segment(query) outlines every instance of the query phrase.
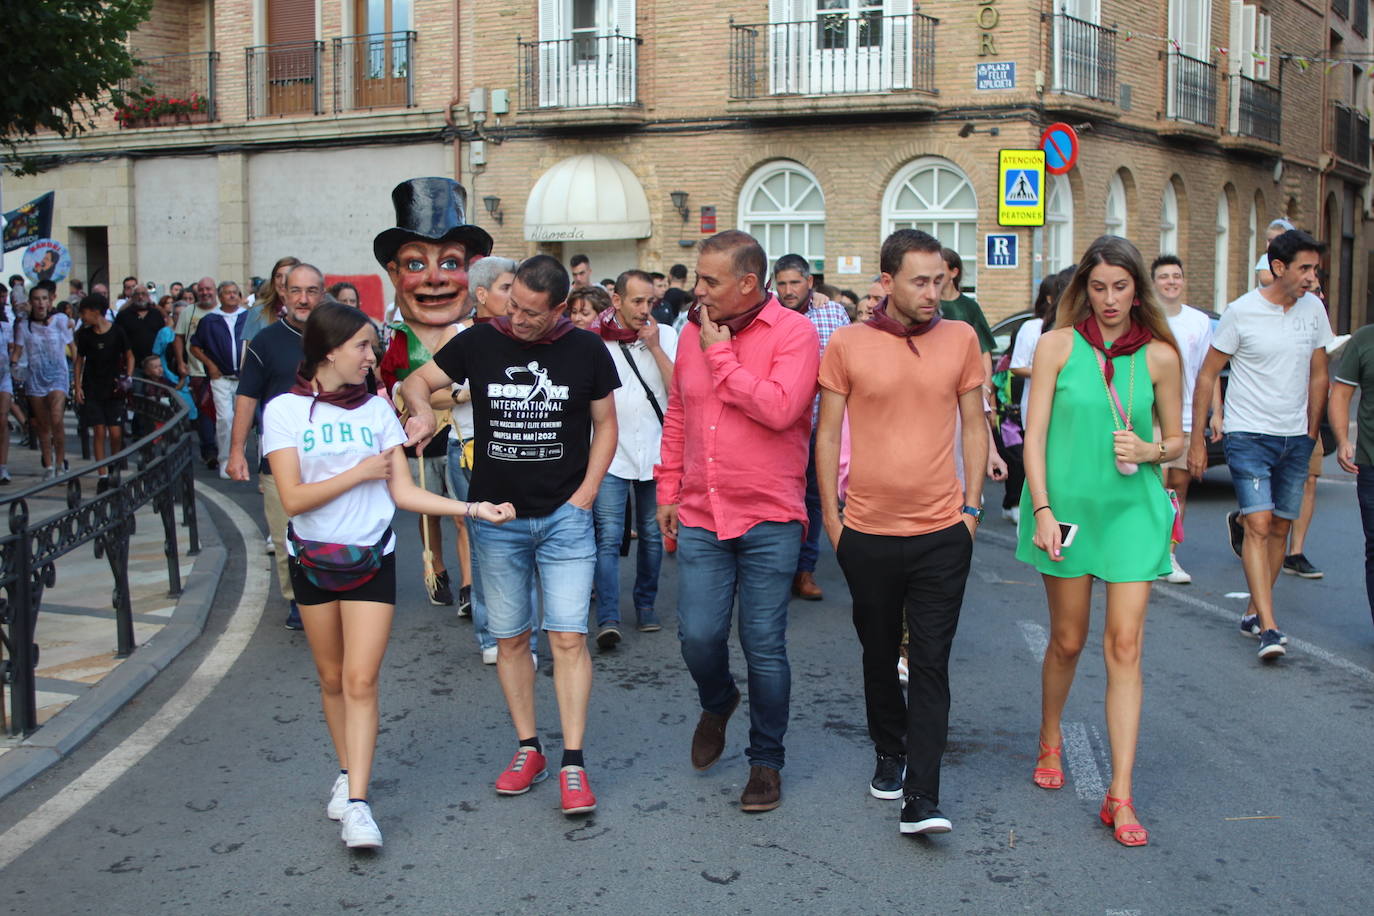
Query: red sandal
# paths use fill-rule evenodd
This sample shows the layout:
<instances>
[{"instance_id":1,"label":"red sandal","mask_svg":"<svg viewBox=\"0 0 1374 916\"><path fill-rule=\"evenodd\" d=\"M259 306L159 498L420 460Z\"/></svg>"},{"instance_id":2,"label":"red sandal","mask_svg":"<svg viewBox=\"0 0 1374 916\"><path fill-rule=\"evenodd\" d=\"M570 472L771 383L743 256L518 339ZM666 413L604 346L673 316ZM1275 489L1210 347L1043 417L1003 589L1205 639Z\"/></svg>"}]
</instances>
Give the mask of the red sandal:
<instances>
[{"instance_id":1,"label":"red sandal","mask_svg":"<svg viewBox=\"0 0 1374 916\"><path fill-rule=\"evenodd\" d=\"M1148 841L1148 830L1138 823L1130 823L1115 827L1115 815L1122 807L1135 811L1132 798L1121 799L1106 794L1099 816L1103 824L1109 827L1114 827L1114 838L1124 846L1135 847L1147 845ZM1138 832L1144 835L1134 840L1124 838L1126 832Z\"/></svg>"},{"instance_id":2,"label":"red sandal","mask_svg":"<svg viewBox=\"0 0 1374 916\"><path fill-rule=\"evenodd\" d=\"M1052 768L1037 766L1033 772L1033 780L1037 786L1049 790L1056 790L1062 788L1065 782L1064 773L1061 768ZM1051 748L1042 741L1038 741L1041 753L1037 759L1037 764L1050 755L1059 755L1062 762L1062 744Z\"/></svg>"}]
</instances>

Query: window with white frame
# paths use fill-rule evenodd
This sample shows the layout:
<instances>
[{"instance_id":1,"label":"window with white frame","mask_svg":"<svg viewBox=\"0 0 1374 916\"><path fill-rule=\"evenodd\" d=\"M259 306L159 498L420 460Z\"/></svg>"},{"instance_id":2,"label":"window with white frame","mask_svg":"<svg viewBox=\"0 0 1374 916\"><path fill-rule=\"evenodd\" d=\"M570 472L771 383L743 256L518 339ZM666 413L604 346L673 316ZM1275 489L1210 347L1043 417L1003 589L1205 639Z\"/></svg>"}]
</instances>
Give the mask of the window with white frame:
<instances>
[{"instance_id":1,"label":"window with white frame","mask_svg":"<svg viewBox=\"0 0 1374 916\"><path fill-rule=\"evenodd\" d=\"M1159 254L1178 254L1178 223L1179 219L1177 194L1173 182L1168 180L1165 185L1161 200Z\"/></svg>"},{"instance_id":2,"label":"window with white frame","mask_svg":"<svg viewBox=\"0 0 1374 916\"><path fill-rule=\"evenodd\" d=\"M912 80L912 0L769 0L768 52L771 60L771 91L776 94L817 94L870 92L909 88Z\"/></svg>"},{"instance_id":3,"label":"window with white frame","mask_svg":"<svg viewBox=\"0 0 1374 916\"><path fill-rule=\"evenodd\" d=\"M810 171L796 161L781 160L762 165L747 180L741 192L738 211L740 228L758 240L763 247L770 265L784 254L800 254L813 264L813 269L823 270L825 254L825 205L823 192L818 181Z\"/></svg>"},{"instance_id":4,"label":"window with white frame","mask_svg":"<svg viewBox=\"0 0 1374 916\"><path fill-rule=\"evenodd\" d=\"M1128 237L1127 232L1128 221L1126 193L1123 180L1119 174L1114 174L1108 183L1105 212L1105 230L1107 234L1119 236L1124 238Z\"/></svg>"},{"instance_id":5,"label":"window with white frame","mask_svg":"<svg viewBox=\"0 0 1374 916\"><path fill-rule=\"evenodd\" d=\"M1216 212L1213 284L1213 309L1219 312L1224 310L1229 301L1229 266L1230 222L1229 203L1225 190L1218 197Z\"/></svg>"},{"instance_id":6,"label":"window with white frame","mask_svg":"<svg viewBox=\"0 0 1374 916\"><path fill-rule=\"evenodd\" d=\"M1259 255L1259 209L1256 201L1252 200L1250 204L1248 222L1246 264L1250 263L1252 259L1257 259Z\"/></svg>"},{"instance_id":7,"label":"window with white frame","mask_svg":"<svg viewBox=\"0 0 1374 916\"><path fill-rule=\"evenodd\" d=\"M538 48L539 96L541 107L588 107L627 104L636 101L636 0L539 0L539 44Z\"/></svg>"},{"instance_id":8,"label":"window with white frame","mask_svg":"<svg viewBox=\"0 0 1374 916\"><path fill-rule=\"evenodd\" d=\"M1044 237L1046 274L1056 272L1075 263L1076 253L1074 249L1073 195L1070 181L1067 175L1048 175Z\"/></svg>"},{"instance_id":9,"label":"window with white frame","mask_svg":"<svg viewBox=\"0 0 1374 916\"><path fill-rule=\"evenodd\" d=\"M960 254L964 267L961 285L964 290L976 289L978 256L977 233L978 206L973 186L966 174L953 163L939 157L925 157L910 162L896 173L885 192L882 206L883 238L897 229L914 228L927 232Z\"/></svg>"},{"instance_id":10,"label":"window with white frame","mask_svg":"<svg viewBox=\"0 0 1374 916\"><path fill-rule=\"evenodd\" d=\"M1231 73L1238 74L1257 81L1267 81L1275 68L1271 68L1271 17L1258 9L1255 5L1238 0L1231 0L1229 69Z\"/></svg>"}]
</instances>

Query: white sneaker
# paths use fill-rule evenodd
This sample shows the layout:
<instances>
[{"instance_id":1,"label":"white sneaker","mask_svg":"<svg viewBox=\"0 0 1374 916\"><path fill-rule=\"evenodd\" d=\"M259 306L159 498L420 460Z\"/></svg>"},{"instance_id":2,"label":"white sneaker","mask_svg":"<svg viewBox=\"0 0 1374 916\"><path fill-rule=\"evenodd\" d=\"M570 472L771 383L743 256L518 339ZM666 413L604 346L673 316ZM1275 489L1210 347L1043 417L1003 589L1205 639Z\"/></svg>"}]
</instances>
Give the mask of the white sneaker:
<instances>
[{"instance_id":1,"label":"white sneaker","mask_svg":"<svg viewBox=\"0 0 1374 916\"><path fill-rule=\"evenodd\" d=\"M482 648L482 660L485 665L496 665L498 656L498 647Z\"/></svg>"},{"instance_id":2,"label":"white sneaker","mask_svg":"<svg viewBox=\"0 0 1374 916\"><path fill-rule=\"evenodd\" d=\"M0 483L9 483L13 480L6 466L0 466Z\"/></svg>"},{"instance_id":3,"label":"white sneaker","mask_svg":"<svg viewBox=\"0 0 1374 916\"><path fill-rule=\"evenodd\" d=\"M50 480L55 479L56 473L55 469L51 467L43 467L42 480Z\"/></svg>"},{"instance_id":4,"label":"white sneaker","mask_svg":"<svg viewBox=\"0 0 1374 916\"><path fill-rule=\"evenodd\" d=\"M897 664L898 675L900 684L904 686L908 684L909 677L908 660L904 657L899 657Z\"/></svg>"},{"instance_id":5,"label":"white sneaker","mask_svg":"<svg viewBox=\"0 0 1374 916\"><path fill-rule=\"evenodd\" d=\"M1184 570L1179 564L1175 555L1171 554L1170 558L1171 564L1171 571L1162 577L1168 582L1174 584L1189 584L1193 581L1191 575Z\"/></svg>"},{"instance_id":6,"label":"white sneaker","mask_svg":"<svg viewBox=\"0 0 1374 916\"><path fill-rule=\"evenodd\" d=\"M349 786L347 774L340 773L334 782L326 810L327 817L332 820L341 820L348 802L349 794Z\"/></svg>"},{"instance_id":7,"label":"white sneaker","mask_svg":"<svg viewBox=\"0 0 1374 916\"><path fill-rule=\"evenodd\" d=\"M265 540L265 552L267 556L275 556L275 545L272 536L268 535Z\"/></svg>"},{"instance_id":8,"label":"white sneaker","mask_svg":"<svg viewBox=\"0 0 1374 916\"><path fill-rule=\"evenodd\" d=\"M227 462L221 462L218 467L218 475L220 479L227 480L232 479L227 471Z\"/></svg>"},{"instance_id":9,"label":"white sneaker","mask_svg":"<svg viewBox=\"0 0 1374 916\"><path fill-rule=\"evenodd\" d=\"M342 822L341 839L350 848L364 848L377 849L383 846L382 836L373 818L369 805L365 802L348 802L343 813Z\"/></svg>"},{"instance_id":10,"label":"white sneaker","mask_svg":"<svg viewBox=\"0 0 1374 916\"><path fill-rule=\"evenodd\" d=\"M1019 506L1013 506L1002 510L1002 518L1014 525L1019 525Z\"/></svg>"}]
</instances>

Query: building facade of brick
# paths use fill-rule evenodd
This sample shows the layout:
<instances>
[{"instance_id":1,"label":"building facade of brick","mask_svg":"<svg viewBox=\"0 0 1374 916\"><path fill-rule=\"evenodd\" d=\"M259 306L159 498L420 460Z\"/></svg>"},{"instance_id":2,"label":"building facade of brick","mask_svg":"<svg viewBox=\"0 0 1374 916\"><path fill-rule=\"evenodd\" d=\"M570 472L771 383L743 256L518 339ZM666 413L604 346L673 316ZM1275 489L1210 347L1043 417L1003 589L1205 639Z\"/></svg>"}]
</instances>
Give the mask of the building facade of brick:
<instances>
[{"instance_id":1,"label":"building facade of brick","mask_svg":"<svg viewBox=\"0 0 1374 916\"><path fill-rule=\"evenodd\" d=\"M863 289L876 271L880 240L896 226L925 227L963 255L968 285L994 318L1028 308L1041 275L1070 263L1098 234L1125 234L1150 258L1167 251L1184 257L1191 303L1219 308L1250 286L1268 221L1283 215L1332 244L1326 280L1334 324L1345 330L1366 322L1371 284L1369 82L1369 0L728 0L485 0L157 0L152 19L131 41L155 90L170 97L212 96L209 110L114 122L74 140L35 143L62 163L39 177L5 180L6 205L57 189L57 236L68 238L79 273L132 273L158 280L261 275L282 254L296 254L339 274L375 273L370 236L391 221L388 192L399 179L423 173L455 176L469 189L471 217L491 230L501 254L588 253L597 279L629 266L693 265L695 244L716 229L743 228L758 234L771 256L802 252L837 286ZM1080 138L1077 165L1034 190L1048 209L1043 228L999 226L999 149L1037 149L1047 126L1071 124Z\"/></svg>"}]
</instances>

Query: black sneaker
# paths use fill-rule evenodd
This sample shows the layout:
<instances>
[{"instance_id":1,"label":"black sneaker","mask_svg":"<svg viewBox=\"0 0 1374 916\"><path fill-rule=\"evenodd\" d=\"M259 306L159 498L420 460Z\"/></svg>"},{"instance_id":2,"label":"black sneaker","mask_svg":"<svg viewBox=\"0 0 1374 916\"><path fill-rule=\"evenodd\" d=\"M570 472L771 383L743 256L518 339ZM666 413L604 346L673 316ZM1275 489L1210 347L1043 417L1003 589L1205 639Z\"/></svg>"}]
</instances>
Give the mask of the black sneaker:
<instances>
[{"instance_id":1,"label":"black sneaker","mask_svg":"<svg viewBox=\"0 0 1374 916\"><path fill-rule=\"evenodd\" d=\"M1302 553L1286 556L1283 563L1282 570L1285 574L1295 575L1302 578L1311 579L1318 579L1323 577L1324 573L1312 565Z\"/></svg>"},{"instance_id":2,"label":"black sneaker","mask_svg":"<svg viewBox=\"0 0 1374 916\"><path fill-rule=\"evenodd\" d=\"M902 798L905 772L905 761L903 757L878 754L873 778L870 785L870 794L877 799L892 800Z\"/></svg>"},{"instance_id":3,"label":"black sneaker","mask_svg":"<svg viewBox=\"0 0 1374 916\"><path fill-rule=\"evenodd\" d=\"M622 641L622 635L616 622L600 627L596 637L596 645L602 650L612 650Z\"/></svg>"},{"instance_id":4,"label":"black sneaker","mask_svg":"<svg viewBox=\"0 0 1374 916\"><path fill-rule=\"evenodd\" d=\"M939 811L937 806L924 796L914 794L906 796L900 818L899 829L902 834L934 834L947 833L952 830L952 822Z\"/></svg>"},{"instance_id":5,"label":"black sneaker","mask_svg":"<svg viewBox=\"0 0 1374 916\"><path fill-rule=\"evenodd\" d=\"M1244 537L1244 528L1240 518L1239 510L1234 510L1226 515L1229 544L1234 554L1239 558L1241 557Z\"/></svg>"},{"instance_id":6,"label":"black sneaker","mask_svg":"<svg viewBox=\"0 0 1374 916\"><path fill-rule=\"evenodd\" d=\"M471 586L460 586L458 597L457 614L458 618L466 618L471 617L472 613L471 592Z\"/></svg>"},{"instance_id":7,"label":"black sneaker","mask_svg":"<svg viewBox=\"0 0 1374 916\"><path fill-rule=\"evenodd\" d=\"M429 599L432 605L439 606L453 606L454 600L449 576L446 570L437 574L434 586L429 592Z\"/></svg>"},{"instance_id":8,"label":"black sneaker","mask_svg":"<svg viewBox=\"0 0 1374 916\"><path fill-rule=\"evenodd\" d=\"M1260 635L1260 647L1258 651L1258 657L1262 660L1274 659L1284 655L1286 651L1283 645L1283 635L1277 629L1264 630Z\"/></svg>"}]
</instances>

